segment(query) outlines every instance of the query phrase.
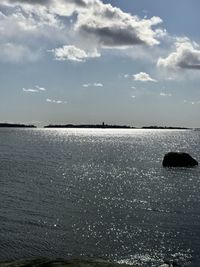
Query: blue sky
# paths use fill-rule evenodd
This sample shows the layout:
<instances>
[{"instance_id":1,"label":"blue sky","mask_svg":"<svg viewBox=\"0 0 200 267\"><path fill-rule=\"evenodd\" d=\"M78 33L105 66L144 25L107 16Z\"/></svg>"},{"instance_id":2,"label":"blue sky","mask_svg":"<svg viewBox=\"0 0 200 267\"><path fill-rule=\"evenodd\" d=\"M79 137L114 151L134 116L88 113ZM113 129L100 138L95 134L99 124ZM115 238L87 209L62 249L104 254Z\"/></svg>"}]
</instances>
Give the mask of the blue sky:
<instances>
[{"instance_id":1,"label":"blue sky","mask_svg":"<svg viewBox=\"0 0 200 267\"><path fill-rule=\"evenodd\" d=\"M103 121L110 124L127 124L135 126L148 125L159 125L200 127L199 119L200 105L200 38L198 29L200 4L199 0L178 0L174 1L154 0L43 0L2 0L0 6L0 122L9 122L34 123L40 126L51 123L99 123Z\"/></svg>"}]
</instances>

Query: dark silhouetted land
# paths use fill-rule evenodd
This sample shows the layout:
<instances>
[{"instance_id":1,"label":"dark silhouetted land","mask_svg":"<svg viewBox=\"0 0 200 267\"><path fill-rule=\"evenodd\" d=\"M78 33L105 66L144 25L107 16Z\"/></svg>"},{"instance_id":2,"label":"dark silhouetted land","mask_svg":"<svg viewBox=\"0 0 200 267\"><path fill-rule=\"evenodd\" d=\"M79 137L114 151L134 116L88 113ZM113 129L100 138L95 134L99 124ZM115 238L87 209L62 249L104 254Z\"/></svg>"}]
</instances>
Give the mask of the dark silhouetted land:
<instances>
[{"instance_id":1,"label":"dark silhouetted land","mask_svg":"<svg viewBox=\"0 0 200 267\"><path fill-rule=\"evenodd\" d=\"M60 125L54 124L56 125L49 124L51 125L44 126L44 128L84 128L109 129L160 129L183 130L188 130L192 128L181 127L177 127L159 126L144 126L140 128L126 125L110 125L102 123L103 124L77 124L79 125L71 124Z\"/></svg>"},{"instance_id":2,"label":"dark silhouetted land","mask_svg":"<svg viewBox=\"0 0 200 267\"><path fill-rule=\"evenodd\" d=\"M135 129L135 127L128 126L126 125L108 125L103 123L101 124L82 124L76 125L72 124L60 125L49 125L43 127L45 128L92 128L109 129Z\"/></svg>"},{"instance_id":3,"label":"dark silhouetted land","mask_svg":"<svg viewBox=\"0 0 200 267\"><path fill-rule=\"evenodd\" d=\"M36 126L34 125L28 125L22 124L18 124L12 123L14 124L10 123L0 123L0 128L36 128Z\"/></svg>"},{"instance_id":4,"label":"dark silhouetted land","mask_svg":"<svg viewBox=\"0 0 200 267\"><path fill-rule=\"evenodd\" d=\"M78 260L64 260L60 259L56 260L42 259L34 259L32 260L20 260L12 262L0 262L0 267L130 267L132 266L133 267L133 265L120 264L108 262L103 260Z\"/></svg>"},{"instance_id":5,"label":"dark silhouetted land","mask_svg":"<svg viewBox=\"0 0 200 267\"><path fill-rule=\"evenodd\" d=\"M101 124L61 124L63 125L57 124L52 124L44 126L44 128L83 128L102 129L159 129L184 130L189 130L193 128L182 127L162 126L149 126L135 127L127 125L111 125L103 123ZM38 128L34 125L30 125L14 123L0 123L0 128ZM200 130L200 128L195 128L195 130Z\"/></svg>"},{"instance_id":6,"label":"dark silhouetted land","mask_svg":"<svg viewBox=\"0 0 200 267\"><path fill-rule=\"evenodd\" d=\"M186 130L188 130L192 128L182 127L175 127L161 126L143 126L142 129L173 129L171 130L175 129Z\"/></svg>"}]
</instances>

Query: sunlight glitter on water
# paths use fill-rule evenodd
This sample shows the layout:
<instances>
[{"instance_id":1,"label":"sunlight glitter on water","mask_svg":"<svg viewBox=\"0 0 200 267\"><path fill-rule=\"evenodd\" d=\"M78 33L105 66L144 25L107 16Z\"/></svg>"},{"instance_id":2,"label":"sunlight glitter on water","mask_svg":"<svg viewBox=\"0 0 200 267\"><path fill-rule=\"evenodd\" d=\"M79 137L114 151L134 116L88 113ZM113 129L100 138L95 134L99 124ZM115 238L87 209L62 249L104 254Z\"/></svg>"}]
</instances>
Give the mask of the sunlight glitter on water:
<instances>
[{"instance_id":1,"label":"sunlight glitter on water","mask_svg":"<svg viewBox=\"0 0 200 267\"><path fill-rule=\"evenodd\" d=\"M152 252L152 254L139 254L131 255L128 259L124 259L117 261L117 263L122 264L132 265L143 266L162 267L181 266L187 266L190 264L191 258L190 250L189 250L184 253L182 252L175 253L171 255L170 255L169 259L167 258L165 254L159 253L155 253L155 251Z\"/></svg>"},{"instance_id":2,"label":"sunlight glitter on water","mask_svg":"<svg viewBox=\"0 0 200 267\"><path fill-rule=\"evenodd\" d=\"M174 261L185 262L181 266L191 260L190 267L198 267L200 240L199 224L200 214L200 172L199 168L189 169L162 169L162 157L167 151L186 149L198 159L200 152L200 139L199 132L187 131L116 130L60 129L37 129L23 131L7 130L1 131L0 148L0 163L1 171L0 176L1 230L0 259L47 256L47 257L71 257L87 256L118 261L126 260L133 263L137 262L144 266L155 266L156 262L161 263Z\"/></svg>"}]
</instances>

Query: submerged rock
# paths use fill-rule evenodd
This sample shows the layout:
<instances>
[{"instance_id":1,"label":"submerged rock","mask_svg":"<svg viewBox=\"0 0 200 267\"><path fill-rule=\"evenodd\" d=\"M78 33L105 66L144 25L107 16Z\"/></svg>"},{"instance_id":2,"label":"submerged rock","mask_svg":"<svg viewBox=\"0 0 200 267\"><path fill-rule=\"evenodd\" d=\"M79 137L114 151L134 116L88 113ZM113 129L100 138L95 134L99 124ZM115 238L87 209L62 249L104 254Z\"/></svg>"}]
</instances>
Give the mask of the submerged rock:
<instances>
[{"instance_id":1,"label":"submerged rock","mask_svg":"<svg viewBox=\"0 0 200 267\"><path fill-rule=\"evenodd\" d=\"M166 154L165 155L162 163L163 167L193 167L198 165L198 162L187 153L181 152L170 152Z\"/></svg>"}]
</instances>

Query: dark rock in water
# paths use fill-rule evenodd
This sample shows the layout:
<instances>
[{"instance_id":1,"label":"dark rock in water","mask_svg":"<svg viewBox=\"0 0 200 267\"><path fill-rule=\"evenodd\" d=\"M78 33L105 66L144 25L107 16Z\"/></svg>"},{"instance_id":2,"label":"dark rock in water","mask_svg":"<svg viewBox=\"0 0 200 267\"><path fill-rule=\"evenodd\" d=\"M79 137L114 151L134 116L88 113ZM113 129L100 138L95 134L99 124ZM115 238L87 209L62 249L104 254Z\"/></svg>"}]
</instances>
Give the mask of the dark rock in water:
<instances>
[{"instance_id":1,"label":"dark rock in water","mask_svg":"<svg viewBox=\"0 0 200 267\"><path fill-rule=\"evenodd\" d=\"M179 152L170 152L165 155L162 163L164 167L193 167L198 165L198 162L194 159L187 153Z\"/></svg>"}]
</instances>

